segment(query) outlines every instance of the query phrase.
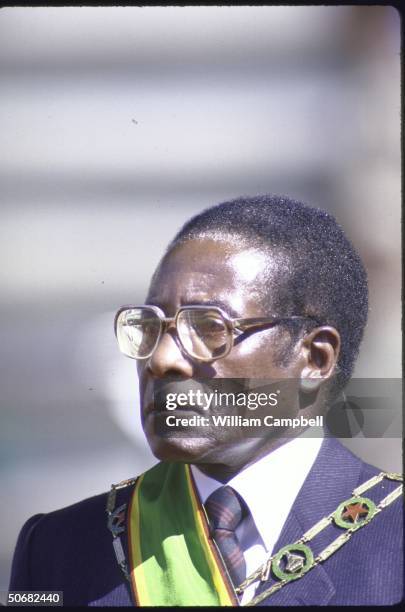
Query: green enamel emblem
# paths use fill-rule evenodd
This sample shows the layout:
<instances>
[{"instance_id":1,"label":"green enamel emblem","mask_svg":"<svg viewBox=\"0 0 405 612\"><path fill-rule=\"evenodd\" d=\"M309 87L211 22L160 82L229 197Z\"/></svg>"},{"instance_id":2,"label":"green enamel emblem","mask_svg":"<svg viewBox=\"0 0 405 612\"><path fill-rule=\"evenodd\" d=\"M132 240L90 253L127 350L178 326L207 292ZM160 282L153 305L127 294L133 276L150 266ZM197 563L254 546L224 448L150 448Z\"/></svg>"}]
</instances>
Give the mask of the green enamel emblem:
<instances>
[{"instance_id":1,"label":"green enamel emblem","mask_svg":"<svg viewBox=\"0 0 405 612\"><path fill-rule=\"evenodd\" d=\"M367 521L373 517L376 511L376 507L373 501L364 497L353 497L341 503L333 514L333 519L336 525L343 528L348 529L355 527L357 528L363 525L365 521Z\"/></svg>"},{"instance_id":2,"label":"green enamel emblem","mask_svg":"<svg viewBox=\"0 0 405 612\"><path fill-rule=\"evenodd\" d=\"M313 554L310 548L303 544L292 544L284 547L277 553L272 562L272 570L275 576L281 580L285 580L289 581L299 578L312 567L314 561ZM284 570L280 566L282 561L284 565Z\"/></svg>"}]
</instances>

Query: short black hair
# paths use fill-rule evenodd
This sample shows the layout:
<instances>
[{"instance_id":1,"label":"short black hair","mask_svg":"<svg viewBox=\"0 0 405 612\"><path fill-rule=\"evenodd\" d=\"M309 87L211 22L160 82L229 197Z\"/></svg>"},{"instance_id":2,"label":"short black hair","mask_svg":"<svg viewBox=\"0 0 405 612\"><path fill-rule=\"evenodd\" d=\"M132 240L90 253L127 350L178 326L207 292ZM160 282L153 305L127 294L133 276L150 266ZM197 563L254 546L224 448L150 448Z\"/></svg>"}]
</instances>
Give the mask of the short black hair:
<instances>
[{"instance_id":1,"label":"short black hair","mask_svg":"<svg viewBox=\"0 0 405 612\"><path fill-rule=\"evenodd\" d=\"M368 289L367 276L363 263L341 227L333 216L325 211L292 199L286 196L262 195L251 197L242 197L210 207L193 217L181 228L168 247L168 251L180 244L193 238L211 238L215 240L236 239L242 248L251 247L261 248L280 255L289 262L289 266L282 266L282 283L278 283L277 299L282 315L301 314L314 317L324 324L335 327L341 335L341 347L334 387L341 389L350 379L366 323L368 311ZM297 329L294 324L290 328L291 335L296 337Z\"/></svg>"}]
</instances>

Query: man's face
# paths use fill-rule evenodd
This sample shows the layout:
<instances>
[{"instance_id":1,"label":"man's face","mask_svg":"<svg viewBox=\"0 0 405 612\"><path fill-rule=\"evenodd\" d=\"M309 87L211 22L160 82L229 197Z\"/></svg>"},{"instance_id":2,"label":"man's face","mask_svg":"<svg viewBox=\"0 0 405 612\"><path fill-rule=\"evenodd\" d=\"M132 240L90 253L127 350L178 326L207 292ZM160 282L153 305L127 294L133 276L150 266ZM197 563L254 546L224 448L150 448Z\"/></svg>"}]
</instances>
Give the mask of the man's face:
<instances>
[{"instance_id":1,"label":"man's face","mask_svg":"<svg viewBox=\"0 0 405 612\"><path fill-rule=\"evenodd\" d=\"M251 333L241 342L234 346L228 356L209 363L199 362L182 353L174 326L162 336L154 354L147 360L138 362L140 384L141 414L144 431L153 452L160 460L181 461L192 463L235 463L265 443L264 439L243 437L239 428L229 428L213 427L201 437L191 437L163 438L155 433L156 419L162 419L162 413L154 409L153 394L154 382L169 379L178 379L184 392L184 383L193 379L225 378L262 379L299 378L302 365L299 352L293 351L287 365L279 365L276 358L291 340L286 329L278 325ZM261 287L266 276L277 290L278 273L285 263L257 249L241 249L229 243L203 239L186 242L169 252L154 275L146 303L160 307L167 317L173 317L180 306L189 305L218 305L233 318L281 316L286 313L264 311L261 305ZM294 416L299 408L292 401L282 414L277 410L277 416Z\"/></svg>"}]
</instances>

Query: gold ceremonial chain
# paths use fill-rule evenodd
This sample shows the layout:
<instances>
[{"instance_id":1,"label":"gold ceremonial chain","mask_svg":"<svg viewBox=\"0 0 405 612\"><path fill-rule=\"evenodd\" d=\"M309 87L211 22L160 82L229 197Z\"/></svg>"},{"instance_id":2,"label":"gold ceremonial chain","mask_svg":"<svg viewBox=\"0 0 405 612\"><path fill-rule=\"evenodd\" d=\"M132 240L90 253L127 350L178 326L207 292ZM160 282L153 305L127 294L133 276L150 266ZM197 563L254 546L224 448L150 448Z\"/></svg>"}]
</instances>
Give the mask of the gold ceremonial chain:
<instances>
[{"instance_id":1,"label":"gold ceremonial chain","mask_svg":"<svg viewBox=\"0 0 405 612\"><path fill-rule=\"evenodd\" d=\"M320 520L293 544L285 546L248 577L235 589L238 594L243 593L246 588L258 579L262 582L269 580L270 570L279 581L249 601L245 606L255 606L293 580L299 579L314 567L328 558L342 546L352 537L353 533L370 522L373 518L402 494L402 485L396 488L376 505L370 499L360 496L366 491L373 487L385 478L390 480L403 482L401 474L381 472L353 490L351 498L341 503L335 511ZM346 530L334 540L315 557L307 543L333 522Z\"/></svg>"},{"instance_id":2,"label":"gold ceremonial chain","mask_svg":"<svg viewBox=\"0 0 405 612\"><path fill-rule=\"evenodd\" d=\"M395 473L381 472L353 490L351 498L342 502L335 511L320 520L293 544L285 546L281 549L241 583L235 590L238 595L242 594L248 586L257 581L266 582L270 578L270 571L279 581L244 605L249 606L254 606L266 599L291 581L299 579L314 567L328 558L342 546L352 537L353 533L366 525L378 514L402 494L402 484L381 500L377 506L370 498L362 497L363 493L376 485L385 478L392 481L403 481L402 475ZM117 490L135 484L138 478L132 478L113 485L107 499L108 527L113 536L113 545L118 564L123 572L126 579L130 580L127 563L120 536L125 530L127 503L115 508ZM307 544L332 523L345 530L315 557L311 549Z\"/></svg>"},{"instance_id":3,"label":"gold ceremonial chain","mask_svg":"<svg viewBox=\"0 0 405 612\"><path fill-rule=\"evenodd\" d=\"M107 498L106 510L108 518L107 525L113 536L113 546L117 561L118 564L127 580L130 581L130 577L125 553L121 541L120 534L125 532L126 516L126 512L127 504L123 504L115 509L117 490L136 484L138 477L129 479L125 480L117 484L113 484Z\"/></svg>"}]
</instances>

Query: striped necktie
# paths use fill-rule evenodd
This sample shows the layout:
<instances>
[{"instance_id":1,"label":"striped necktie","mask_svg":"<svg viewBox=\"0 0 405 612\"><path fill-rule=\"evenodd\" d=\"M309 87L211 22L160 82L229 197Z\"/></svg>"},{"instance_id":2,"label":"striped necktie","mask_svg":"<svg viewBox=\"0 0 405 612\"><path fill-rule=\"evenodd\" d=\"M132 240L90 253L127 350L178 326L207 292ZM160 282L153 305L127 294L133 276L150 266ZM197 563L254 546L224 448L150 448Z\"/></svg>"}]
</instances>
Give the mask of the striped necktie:
<instances>
[{"instance_id":1,"label":"striped necktie","mask_svg":"<svg viewBox=\"0 0 405 612\"><path fill-rule=\"evenodd\" d=\"M248 512L247 506L232 487L228 486L222 486L213 492L206 501L205 506L212 530L212 535L222 556L232 581L235 587L239 586L246 578L246 565L242 549L235 533L236 529Z\"/></svg>"}]
</instances>

